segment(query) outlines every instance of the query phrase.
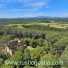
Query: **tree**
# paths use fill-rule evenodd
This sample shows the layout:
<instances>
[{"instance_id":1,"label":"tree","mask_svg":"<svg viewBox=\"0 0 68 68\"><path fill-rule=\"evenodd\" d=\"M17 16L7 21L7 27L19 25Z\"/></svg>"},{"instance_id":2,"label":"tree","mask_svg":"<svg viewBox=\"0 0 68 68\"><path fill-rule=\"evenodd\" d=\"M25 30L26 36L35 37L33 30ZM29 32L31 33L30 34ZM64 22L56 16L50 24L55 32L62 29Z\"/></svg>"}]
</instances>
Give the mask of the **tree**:
<instances>
[{"instance_id":1,"label":"tree","mask_svg":"<svg viewBox=\"0 0 68 68\"><path fill-rule=\"evenodd\" d=\"M67 46L60 57L59 56L59 61L63 61L64 65L63 63L63 66L68 67L68 44Z\"/></svg>"},{"instance_id":2,"label":"tree","mask_svg":"<svg viewBox=\"0 0 68 68\"><path fill-rule=\"evenodd\" d=\"M31 51L30 52L31 60L36 60L36 61L40 60L40 54L42 53L43 49L43 48L38 46L38 47Z\"/></svg>"},{"instance_id":3,"label":"tree","mask_svg":"<svg viewBox=\"0 0 68 68\"><path fill-rule=\"evenodd\" d=\"M41 38L38 39L38 44L39 46L43 46L44 44L44 40Z\"/></svg>"},{"instance_id":4,"label":"tree","mask_svg":"<svg viewBox=\"0 0 68 68\"><path fill-rule=\"evenodd\" d=\"M28 46L29 46L31 41L33 40L29 38L24 38L22 41L22 43L27 45Z\"/></svg>"},{"instance_id":5,"label":"tree","mask_svg":"<svg viewBox=\"0 0 68 68\"><path fill-rule=\"evenodd\" d=\"M22 57L22 61L26 61L30 60L30 53L28 49L24 49L24 51Z\"/></svg>"},{"instance_id":6,"label":"tree","mask_svg":"<svg viewBox=\"0 0 68 68\"><path fill-rule=\"evenodd\" d=\"M46 68L52 67L52 63L54 59L54 56L50 53L43 55L40 60L40 66L42 62L42 66Z\"/></svg>"}]
</instances>

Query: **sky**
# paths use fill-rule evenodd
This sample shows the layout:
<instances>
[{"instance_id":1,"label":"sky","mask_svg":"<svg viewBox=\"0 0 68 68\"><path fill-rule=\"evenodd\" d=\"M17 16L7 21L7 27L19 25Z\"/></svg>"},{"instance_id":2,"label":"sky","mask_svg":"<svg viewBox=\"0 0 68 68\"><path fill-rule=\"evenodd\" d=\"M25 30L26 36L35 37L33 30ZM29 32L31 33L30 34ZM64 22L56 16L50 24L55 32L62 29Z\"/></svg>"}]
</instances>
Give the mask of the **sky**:
<instances>
[{"instance_id":1,"label":"sky","mask_svg":"<svg viewBox=\"0 0 68 68\"><path fill-rule=\"evenodd\" d=\"M34 17L45 16L58 17L68 17L68 0L0 0L0 18L16 18L29 17Z\"/></svg>"}]
</instances>

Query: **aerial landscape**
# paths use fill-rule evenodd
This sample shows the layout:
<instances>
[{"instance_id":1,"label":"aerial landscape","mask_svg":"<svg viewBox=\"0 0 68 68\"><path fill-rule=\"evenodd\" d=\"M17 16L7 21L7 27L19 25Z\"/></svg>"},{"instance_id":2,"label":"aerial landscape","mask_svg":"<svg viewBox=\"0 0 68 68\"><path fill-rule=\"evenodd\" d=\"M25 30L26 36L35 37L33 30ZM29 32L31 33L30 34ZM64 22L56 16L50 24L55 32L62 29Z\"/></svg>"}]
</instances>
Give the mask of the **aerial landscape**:
<instances>
[{"instance_id":1,"label":"aerial landscape","mask_svg":"<svg viewBox=\"0 0 68 68\"><path fill-rule=\"evenodd\" d=\"M34 0L4 0L0 1L0 68L68 68L68 6L68 1L66 0Z\"/></svg>"}]
</instances>

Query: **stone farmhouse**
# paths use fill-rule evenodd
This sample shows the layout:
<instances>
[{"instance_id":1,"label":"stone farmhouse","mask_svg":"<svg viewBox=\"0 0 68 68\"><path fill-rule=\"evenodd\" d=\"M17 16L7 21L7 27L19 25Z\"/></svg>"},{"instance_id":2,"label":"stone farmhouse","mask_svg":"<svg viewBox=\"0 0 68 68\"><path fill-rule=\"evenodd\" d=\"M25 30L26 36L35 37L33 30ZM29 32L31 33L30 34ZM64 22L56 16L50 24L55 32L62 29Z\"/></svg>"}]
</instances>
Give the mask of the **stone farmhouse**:
<instances>
[{"instance_id":1,"label":"stone farmhouse","mask_svg":"<svg viewBox=\"0 0 68 68\"><path fill-rule=\"evenodd\" d=\"M21 42L18 38L17 40L13 40L13 42L11 39L10 43L9 41L6 47L5 46L5 50L8 55L8 56L12 56L12 55L16 49L20 46L21 46Z\"/></svg>"}]
</instances>

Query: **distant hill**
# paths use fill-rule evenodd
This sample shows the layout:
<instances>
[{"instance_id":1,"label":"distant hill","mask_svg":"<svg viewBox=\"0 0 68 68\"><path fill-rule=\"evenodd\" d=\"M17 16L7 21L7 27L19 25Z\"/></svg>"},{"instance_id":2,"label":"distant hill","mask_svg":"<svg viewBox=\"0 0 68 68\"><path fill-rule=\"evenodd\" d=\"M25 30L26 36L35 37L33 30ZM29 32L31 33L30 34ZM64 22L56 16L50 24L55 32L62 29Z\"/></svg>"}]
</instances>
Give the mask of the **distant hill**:
<instances>
[{"instance_id":1,"label":"distant hill","mask_svg":"<svg viewBox=\"0 0 68 68\"><path fill-rule=\"evenodd\" d=\"M20 23L18 24L22 23L26 23L33 22L31 23L36 22L41 22L54 23L68 23L68 18L61 18L49 17L35 17L33 18L0 18L0 24L7 24Z\"/></svg>"}]
</instances>

